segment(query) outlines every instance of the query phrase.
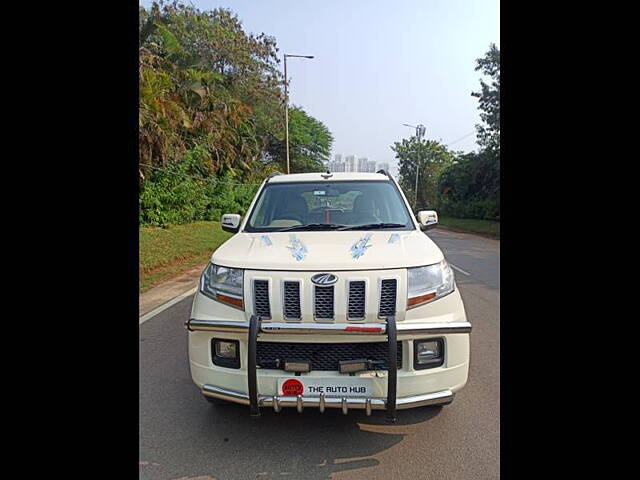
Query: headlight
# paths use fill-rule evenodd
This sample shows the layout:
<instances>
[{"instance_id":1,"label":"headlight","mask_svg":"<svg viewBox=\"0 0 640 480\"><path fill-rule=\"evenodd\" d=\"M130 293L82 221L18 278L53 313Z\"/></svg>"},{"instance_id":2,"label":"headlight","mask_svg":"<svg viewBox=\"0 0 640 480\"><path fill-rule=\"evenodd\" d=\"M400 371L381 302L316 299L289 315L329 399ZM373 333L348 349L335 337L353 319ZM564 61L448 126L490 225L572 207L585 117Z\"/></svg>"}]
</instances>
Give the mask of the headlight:
<instances>
[{"instance_id":1,"label":"headlight","mask_svg":"<svg viewBox=\"0 0 640 480\"><path fill-rule=\"evenodd\" d=\"M445 260L440 263L422 267L408 268L408 290L407 309L421 305L442 297L450 293L454 290L454 277L453 272Z\"/></svg>"},{"instance_id":2,"label":"headlight","mask_svg":"<svg viewBox=\"0 0 640 480\"><path fill-rule=\"evenodd\" d=\"M200 292L204 295L210 298L235 307L240 309L244 309L243 300L243 270L209 264L201 276L200 285Z\"/></svg>"}]
</instances>

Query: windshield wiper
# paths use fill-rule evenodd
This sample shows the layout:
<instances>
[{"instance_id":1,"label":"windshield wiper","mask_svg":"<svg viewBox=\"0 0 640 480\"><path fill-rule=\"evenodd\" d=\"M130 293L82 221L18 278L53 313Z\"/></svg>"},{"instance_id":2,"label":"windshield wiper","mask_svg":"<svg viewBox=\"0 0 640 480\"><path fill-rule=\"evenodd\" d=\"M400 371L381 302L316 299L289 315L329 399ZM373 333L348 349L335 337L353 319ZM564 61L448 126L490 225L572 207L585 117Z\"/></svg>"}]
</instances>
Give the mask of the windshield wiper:
<instances>
[{"instance_id":1,"label":"windshield wiper","mask_svg":"<svg viewBox=\"0 0 640 480\"><path fill-rule=\"evenodd\" d=\"M299 230L329 230L342 229L345 225L336 224L328 223L330 224L322 223L311 223L313 224L298 225L290 227L286 227L281 229L275 230L275 232L281 232Z\"/></svg>"},{"instance_id":2,"label":"windshield wiper","mask_svg":"<svg viewBox=\"0 0 640 480\"><path fill-rule=\"evenodd\" d=\"M371 230L378 229L393 228L406 227L406 224L390 223L372 223L368 224L348 226L343 226L337 230Z\"/></svg>"}]
</instances>

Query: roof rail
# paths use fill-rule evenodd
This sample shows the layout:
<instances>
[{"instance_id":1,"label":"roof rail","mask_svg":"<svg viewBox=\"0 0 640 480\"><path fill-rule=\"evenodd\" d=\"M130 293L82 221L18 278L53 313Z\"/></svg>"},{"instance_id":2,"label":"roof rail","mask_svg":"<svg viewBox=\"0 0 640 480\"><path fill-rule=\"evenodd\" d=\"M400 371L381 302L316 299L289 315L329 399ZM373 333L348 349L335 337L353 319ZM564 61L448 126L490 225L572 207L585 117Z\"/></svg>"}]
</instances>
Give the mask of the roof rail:
<instances>
[{"instance_id":1,"label":"roof rail","mask_svg":"<svg viewBox=\"0 0 640 480\"><path fill-rule=\"evenodd\" d=\"M267 184L269 180L274 177L280 175L282 175L282 173L278 172L273 172L267 176L265 184L266 182Z\"/></svg>"},{"instance_id":2,"label":"roof rail","mask_svg":"<svg viewBox=\"0 0 640 480\"><path fill-rule=\"evenodd\" d=\"M392 178L388 171L384 169L381 169L376 172L376 173L380 174L384 174L385 175L389 178L391 179Z\"/></svg>"}]
</instances>

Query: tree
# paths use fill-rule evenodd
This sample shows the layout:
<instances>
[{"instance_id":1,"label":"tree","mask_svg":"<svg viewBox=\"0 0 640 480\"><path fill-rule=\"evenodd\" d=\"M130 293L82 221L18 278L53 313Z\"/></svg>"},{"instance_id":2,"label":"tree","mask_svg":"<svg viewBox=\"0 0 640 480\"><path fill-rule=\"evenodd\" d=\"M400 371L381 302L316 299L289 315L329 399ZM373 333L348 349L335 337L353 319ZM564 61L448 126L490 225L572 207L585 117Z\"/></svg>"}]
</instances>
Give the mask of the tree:
<instances>
[{"instance_id":1,"label":"tree","mask_svg":"<svg viewBox=\"0 0 640 480\"><path fill-rule=\"evenodd\" d=\"M289 109L289 134L290 168L291 173L319 172L324 170L324 162L329 161L333 137L329 130L323 123L307 114L301 107L295 106ZM269 147L269 153L282 171L286 171L286 150L284 130Z\"/></svg>"},{"instance_id":2,"label":"tree","mask_svg":"<svg viewBox=\"0 0 640 480\"><path fill-rule=\"evenodd\" d=\"M259 35L246 34L238 17L229 10L220 8L205 12L175 1L171 3L154 2L149 10L141 9L139 30L140 46L140 73L139 146L141 163L161 166L183 159L187 151L198 145L209 151L209 166L213 175L229 174L245 181L263 177L272 169L285 167L283 77L278 68L276 39L263 33ZM293 108L290 113L291 154L293 171L317 171L328 157L332 139L327 127L300 109Z\"/></svg>"},{"instance_id":3,"label":"tree","mask_svg":"<svg viewBox=\"0 0 640 480\"><path fill-rule=\"evenodd\" d=\"M488 150L458 155L452 165L442 172L439 181L440 194L447 196L450 201L461 202L498 197L500 192L500 166L492 152Z\"/></svg>"},{"instance_id":4,"label":"tree","mask_svg":"<svg viewBox=\"0 0 640 480\"><path fill-rule=\"evenodd\" d=\"M489 85L480 79L481 88L481 92L473 92L472 96L479 98L480 117L484 124L476 125L478 133L478 145L483 148L495 153L499 159L500 147L500 52L494 44L491 44L487 52L484 57L477 60L475 69L490 77L491 81Z\"/></svg>"},{"instance_id":5,"label":"tree","mask_svg":"<svg viewBox=\"0 0 640 480\"><path fill-rule=\"evenodd\" d=\"M492 43L485 56L477 60L475 69L492 78L489 84L480 79L481 92L471 92L479 101L480 116L483 124L477 126L480 151L464 154L450 152L443 146L433 141L420 142L414 137L397 142L391 147L399 161L401 186L413 202L414 196L408 192L414 192L416 175L416 160L420 165L418 189L418 200L414 206L415 210L426 207L437 208L444 214L462 218L500 219L500 52Z\"/></svg>"},{"instance_id":6,"label":"tree","mask_svg":"<svg viewBox=\"0 0 640 480\"><path fill-rule=\"evenodd\" d=\"M490 85L480 79L481 91L472 93L479 101L480 116L483 123L477 126L479 151L457 156L455 162L441 173L438 184L440 199L440 208L442 212L455 217L500 220L500 53L495 45L491 44L485 56L477 60L475 70L480 71L491 79Z\"/></svg>"},{"instance_id":7,"label":"tree","mask_svg":"<svg viewBox=\"0 0 640 480\"><path fill-rule=\"evenodd\" d=\"M177 1L169 2L160 1L139 10L139 107L140 221L147 224L164 225L219 217L220 211L241 212L249 205L255 188L265 176L277 169L283 171L286 165L283 78L280 72L275 38L264 34L246 34L239 19L232 11L220 8L204 11ZM292 172L320 171L331 147L332 137L326 126L299 108L292 108L290 118Z\"/></svg>"},{"instance_id":8,"label":"tree","mask_svg":"<svg viewBox=\"0 0 640 480\"><path fill-rule=\"evenodd\" d=\"M228 173L245 179L264 172L264 164L259 161L270 139L284 129L281 85L282 77L277 67L278 62L275 38L265 35L249 35L244 32L240 21L231 11L224 9L205 11L175 2L167 4L154 2L149 11L142 9L140 15L140 158L142 163L165 166L168 162L180 161L188 150L199 144L209 151L209 164L213 175Z\"/></svg>"},{"instance_id":9,"label":"tree","mask_svg":"<svg viewBox=\"0 0 640 480\"><path fill-rule=\"evenodd\" d=\"M429 207L436 208L438 198L438 179L442 171L452 164L454 157L445 146L434 140L419 140L414 136L409 139L404 139L400 142L395 142L391 148L396 154L399 166L400 184L404 192L414 192L416 180L416 165L418 165L418 183L417 202L414 196L409 196L415 210Z\"/></svg>"}]
</instances>

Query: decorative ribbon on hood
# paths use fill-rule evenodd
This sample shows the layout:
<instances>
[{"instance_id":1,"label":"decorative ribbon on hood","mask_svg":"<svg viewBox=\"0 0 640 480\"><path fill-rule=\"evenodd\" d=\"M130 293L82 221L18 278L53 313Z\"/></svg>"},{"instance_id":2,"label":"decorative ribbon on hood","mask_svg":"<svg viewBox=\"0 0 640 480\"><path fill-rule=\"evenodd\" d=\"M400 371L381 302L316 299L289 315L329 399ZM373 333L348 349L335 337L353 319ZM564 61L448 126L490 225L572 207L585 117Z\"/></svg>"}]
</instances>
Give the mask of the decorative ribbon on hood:
<instances>
[{"instance_id":1,"label":"decorative ribbon on hood","mask_svg":"<svg viewBox=\"0 0 640 480\"><path fill-rule=\"evenodd\" d=\"M270 239L267 235L261 235L260 237L260 241L262 245L262 246L267 247L272 246L272 243Z\"/></svg>"},{"instance_id":2,"label":"decorative ribbon on hood","mask_svg":"<svg viewBox=\"0 0 640 480\"><path fill-rule=\"evenodd\" d=\"M298 261L300 261L304 259L308 251L306 247L302 243L295 235L296 234L291 234L289 238L290 238L290 245L286 247L292 252L292 256Z\"/></svg>"},{"instance_id":3,"label":"decorative ribbon on hood","mask_svg":"<svg viewBox=\"0 0 640 480\"><path fill-rule=\"evenodd\" d=\"M353 259L357 259L361 257L369 247L373 246L368 243L372 235L369 233L363 237L351 246L350 249Z\"/></svg>"},{"instance_id":4,"label":"decorative ribbon on hood","mask_svg":"<svg viewBox=\"0 0 640 480\"><path fill-rule=\"evenodd\" d=\"M397 244L400 238L398 234L396 233L392 233L394 234L391 234L388 240L388 244Z\"/></svg>"}]
</instances>

